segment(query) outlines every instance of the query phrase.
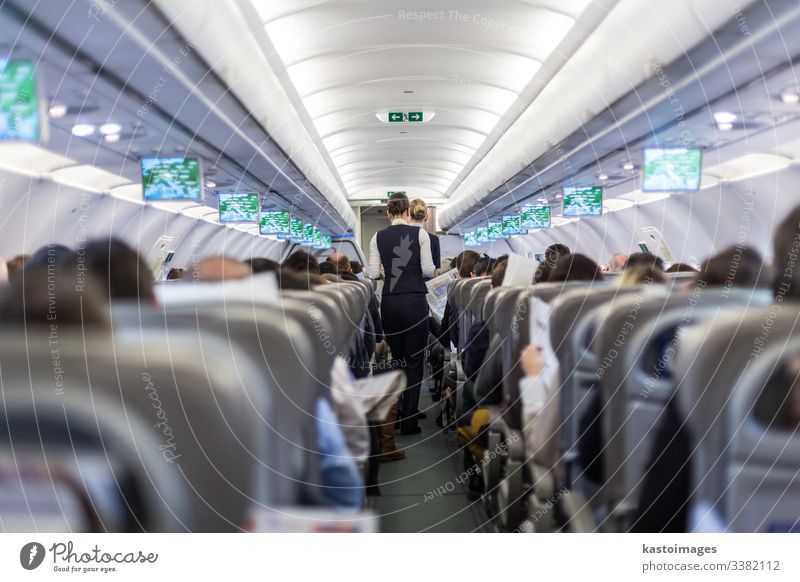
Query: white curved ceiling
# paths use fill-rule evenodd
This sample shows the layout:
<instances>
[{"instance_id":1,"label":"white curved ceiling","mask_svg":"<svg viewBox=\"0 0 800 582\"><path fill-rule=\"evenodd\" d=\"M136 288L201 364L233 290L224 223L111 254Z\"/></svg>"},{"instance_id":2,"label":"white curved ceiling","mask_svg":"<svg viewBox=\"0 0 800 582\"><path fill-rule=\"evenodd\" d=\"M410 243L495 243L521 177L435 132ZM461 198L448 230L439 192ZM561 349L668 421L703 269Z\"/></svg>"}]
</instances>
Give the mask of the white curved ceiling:
<instances>
[{"instance_id":1,"label":"white curved ceiling","mask_svg":"<svg viewBox=\"0 0 800 582\"><path fill-rule=\"evenodd\" d=\"M407 0L251 0L298 96L315 127L351 199L385 198L387 191L403 190L433 202L445 198L462 172L506 115L519 97L572 28L591 0ZM377 116L388 111L423 111L435 114L425 123L384 124Z\"/></svg>"}]
</instances>

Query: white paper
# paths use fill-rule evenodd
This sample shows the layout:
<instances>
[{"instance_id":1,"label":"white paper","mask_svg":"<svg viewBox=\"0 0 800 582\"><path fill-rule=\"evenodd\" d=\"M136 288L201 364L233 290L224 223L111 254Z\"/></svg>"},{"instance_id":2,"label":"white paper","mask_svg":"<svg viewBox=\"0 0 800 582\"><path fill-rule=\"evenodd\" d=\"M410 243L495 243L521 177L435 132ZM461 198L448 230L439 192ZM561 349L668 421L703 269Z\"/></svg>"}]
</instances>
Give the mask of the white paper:
<instances>
[{"instance_id":1,"label":"white paper","mask_svg":"<svg viewBox=\"0 0 800 582\"><path fill-rule=\"evenodd\" d=\"M509 256L505 274L502 284L502 286L508 286L531 285L536 271L537 265L535 261L523 256L511 253Z\"/></svg>"},{"instance_id":2,"label":"white paper","mask_svg":"<svg viewBox=\"0 0 800 582\"><path fill-rule=\"evenodd\" d=\"M450 284L459 278L458 274L458 270L454 268L426 282L428 291L426 298L430 308L437 320L441 321L443 317L445 308L447 301L447 293Z\"/></svg>"}]
</instances>

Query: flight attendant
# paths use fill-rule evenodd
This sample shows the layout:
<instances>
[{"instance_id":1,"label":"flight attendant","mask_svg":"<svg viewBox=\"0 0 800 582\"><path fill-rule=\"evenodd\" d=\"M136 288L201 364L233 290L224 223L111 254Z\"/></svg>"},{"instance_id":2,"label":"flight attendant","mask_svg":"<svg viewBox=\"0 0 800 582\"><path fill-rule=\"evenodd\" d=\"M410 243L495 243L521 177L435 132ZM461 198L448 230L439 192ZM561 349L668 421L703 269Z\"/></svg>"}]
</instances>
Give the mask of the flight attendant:
<instances>
[{"instance_id":1,"label":"flight attendant","mask_svg":"<svg viewBox=\"0 0 800 582\"><path fill-rule=\"evenodd\" d=\"M425 279L433 276L435 269L431 253L431 245L428 233L423 229L409 224L410 214L410 202L404 194L395 194L388 200L387 213L391 225L376 233L370 243L368 274L373 279L384 278L381 305L381 318L385 335L394 359L399 362L407 377L407 388L400 398L399 409L401 434L415 434L421 431L418 425L418 406L424 367L424 355L428 334L428 312Z\"/></svg>"},{"instance_id":2,"label":"flight attendant","mask_svg":"<svg viewBox=\"0 0 800 582\"><path fill-rule=\"evenodd\" d=\"M427 205L422 199L415 199L410 202L410 224L425 229L425 224L429 219ZM434 234L428 233L431 245L431 254L434 265L436 269L441 269L441 260L440 239Z\"/></svg>"}]
</instances>

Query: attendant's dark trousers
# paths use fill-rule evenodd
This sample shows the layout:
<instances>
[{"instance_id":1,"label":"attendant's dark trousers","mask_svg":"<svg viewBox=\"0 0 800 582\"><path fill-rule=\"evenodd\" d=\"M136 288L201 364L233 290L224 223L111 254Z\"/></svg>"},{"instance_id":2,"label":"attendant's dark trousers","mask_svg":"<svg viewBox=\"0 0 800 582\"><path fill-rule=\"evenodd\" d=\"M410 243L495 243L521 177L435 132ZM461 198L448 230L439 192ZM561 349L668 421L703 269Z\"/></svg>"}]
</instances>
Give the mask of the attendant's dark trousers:
<instances>
[{"instance_id":1,"label":"attendant's dark trousers","mask_svg":"<svg viewBox=\"0 0 800 582\"><path fill-rule=\"evenodd\" d=\"M399 406L401 433L416 431L418 420L420 389L424 372L424 357L428 334L428 323L427 319L429 310L425 295L420 293L383 295L381 303L381 317L385 335L394 359L398 361L405 372L407 380L407 388L401 396Z\"/></svg>"}]
</instances>

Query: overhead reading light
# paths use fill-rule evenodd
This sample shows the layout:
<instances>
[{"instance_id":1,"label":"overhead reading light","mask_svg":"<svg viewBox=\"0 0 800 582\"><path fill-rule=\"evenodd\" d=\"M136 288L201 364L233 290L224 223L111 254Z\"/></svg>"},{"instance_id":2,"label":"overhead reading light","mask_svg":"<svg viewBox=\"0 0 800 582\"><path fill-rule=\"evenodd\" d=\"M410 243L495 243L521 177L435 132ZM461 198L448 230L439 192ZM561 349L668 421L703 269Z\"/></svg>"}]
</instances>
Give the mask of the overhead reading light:
<instances>
[{"instance_id":1,"label":"overhead reading light","mask_svg":"<svg viewBox=\"0 0 800 582\"><path fill-rule=\"evenodd\" d=\"M717 123L717 126L716 126L719 131L729 131L734 128L732 123Z\"/></svg>"},{"instance_id":2,"label":"overhead reading light","mask_svg":"<svg viewBox=\"0 0 800 582\"><path fill-rule=\"evenodd\" d=\"M71 131L72 135L79 137L87 137L94 134L96 128L93 124L85 123L81 123L74 125Z\"/></svg>"},{"instance_id":3,"label":"overhead reading light","mask_svg":"<svg viewBox=\"0 0 800 582\"><path fill-rule=\"evenodd\" d=\"M68 107L66 104L58 102L54 102L49 109L48 113L50 118L55 119L61 118L65 116L68 111Z\"/></svg>"},{"instance_id":4,"label":"overhead reading light","mask_svg":"<svg viewBox=\"0 0 800 582\"><path fill-rule=\"evenodd\" d=\"M117 123L109 122L104 124L99 127L99 132L104 135L118 134L122 131L122 126Z\"/></svg>"},{"instance_id":5,"label":"overhead reading light","mask_svg":"<svg viewBox=\"0 0 800 582\"><path fill-rule=\"evenodd\" d=\"M605 181L609 179L609 177L606 173L602 172L596 177L601 181Z\"/></svg>"},{"instance_id":6,"label":"overhead reading light","mask_svg":"<svg viewBox=\"0 0 800 582\"><path fill-rule=\"evenodd\" d=\"M555 198L557 199L561 199L563 196L563 195L559 193L560 194L556 194Z\"/></svg>"},{"instance_id":7,"label":"overhead reading light","mask_svg":"<svg viewBox=\"0 0 800 582\"><path fill-rule=\"evenodd\" d=\"M784 104L790 105L794 105L800 103L800 94L796 88L786 88L781 93L781 99Z\"/></svg>"},{"instance_id":8,"label":"overhead reading light","mask_svg":"<svg viewBox=\"0 0 800 582\"><path fill-rule=\"evenodd\" d=\"M543 197L541 197L536 200L539 202L546 202L548 201L547 198Z\"/></svg>"},{"instance_id":9,"label":"overhead reading light","mask_svg":"<svg viewBox=\"0 0 800 582\"><path fill-rule=\"evenodd\" d=\"M623 170L630 171L634 170L635 167L633 163L629 161L627 162L625 162L622 166Z\"/></svg>"},{"instance_id":10,"label":"overhead reading light","mask_svg":"<svg viewBox=\"0 0 800 582\"><path fill-rule=\"evenodd\" d=\"M728 111L718 111L713 114L714 120L718 126L727 124L732 126L732 125L738 118L736 114Z\"/></svg>"},{"instance_id":11,"label":"overhead reading light","mask_svg":"<svg viewBox=\"0 0 800 582\"><path fill-rule=\"evenodd\" d=\"M115 143L119 141L120 139L120 134L118 133L110 133L112 134L107 134L104 136L104 140L109 143Z\"/></svg>"},{"instance_id":12,"label":"overhead reading light","mask_svg":"<svg viewBox=\"0 0 800 582\"><path fill-rule=\"evenodd\" d=\"M212 180L211 179L207 179L205 183L206 188L211 188L211 189L215 188L217 184Z\"/></svg>"}]
</instances>

